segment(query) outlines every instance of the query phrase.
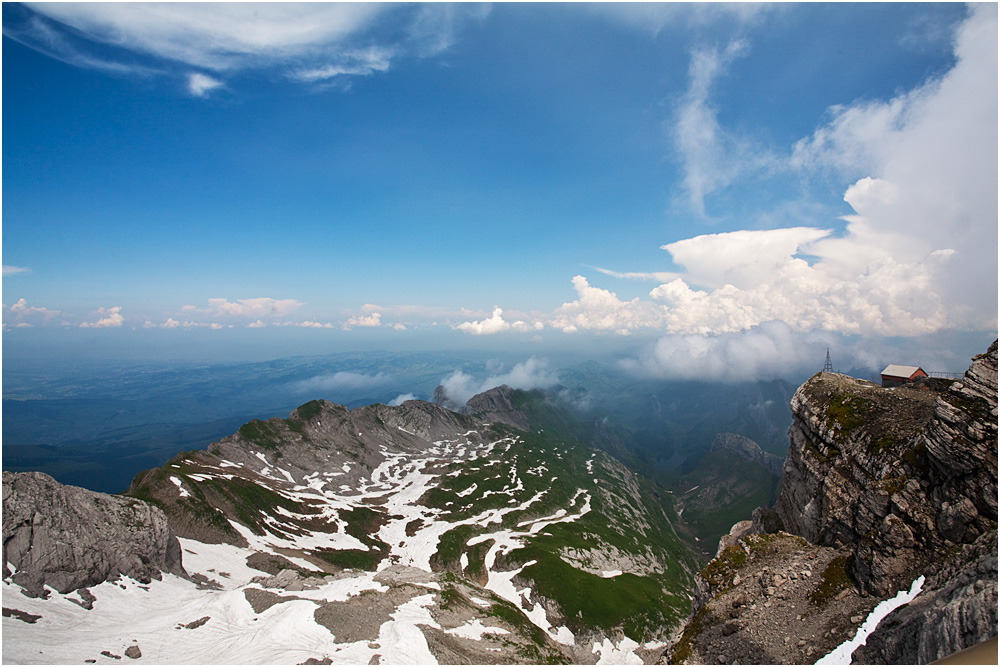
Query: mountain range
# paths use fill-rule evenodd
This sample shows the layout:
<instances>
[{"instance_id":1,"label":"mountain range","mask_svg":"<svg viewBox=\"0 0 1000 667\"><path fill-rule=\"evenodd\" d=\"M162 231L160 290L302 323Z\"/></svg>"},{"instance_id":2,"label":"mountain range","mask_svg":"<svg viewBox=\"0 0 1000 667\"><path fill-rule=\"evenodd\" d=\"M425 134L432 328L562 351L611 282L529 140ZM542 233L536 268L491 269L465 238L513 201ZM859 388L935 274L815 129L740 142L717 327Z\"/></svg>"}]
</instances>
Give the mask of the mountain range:
<instances>
[{"instance_id":1,"label":"mountain range","mask_svg":"<svg viewBox=\"0 0 1000 667\"><path fill-rule=\"evenodd\" d=\"M443 386L428 400L350 408L320 399L303 403L285 418L253 419L205 449L184 452L136 476L128 490L117 497L62 485L42 473L4 473L4 661L113 663L123 658L160 663L654 663L800 663L849 658L878 663L931 661L997 636L997 347L995 342L958 382L930 379L892 390L837 373L819 373L793 392L786 460L744 435L716 431L708 446L684 454L679 464L650 465L633 431L580 407L588 393L563 386L529 391L500 386L458 403ZM708 525L724 526L736 512L740 517L715 548ZM878 602L908 593L909 604L890 612Z\"/></svg>"},{"instance_id":2,"label":"mountain range","mask_svg":"<svg viewBox=\"0 0 1000 667\"><path fill-rule=\"evenodd\" d=\"M550 424L567 418L543 394L500 387L470 400L463 415L422 400L349 409L322 400L305 403L284 419L255 420L205 450L180 454L164 466L140 474L119 502L140 504L153 516L126 519L148 530L167 522L181 548L183 572L176 574L159 542L138 554L136 563L162 563L166 574L154 577L147 568L122 570L126 584L103 583L105 571L78 560L76 536L67 539L65 526L95 521L78 514L75 505L107 504L99 494L90 494L43 519L28 510L5 512L5 557L10 566L4 604L23 618L41 618L6 629L5 658L23 662L53 629L45 618L65 620L67 612L92 630L84 642L69 637L48 649L49 661L76 662L123 654L134 644L145 658L160 662L188 662L196 644L199 662L285 662L291 658L337 661L587 662L619 655L651 657L662 649L690 611L689 593L697 563L675 531L656 487L598 448L541 427L528 415L547 415ZM22 508L42 502L36 490L59 486L37 473L5 474L5 501ZM304 625L283 641L256 628L285 624L292 618ZM111 621L152 606L160 610L154 617L122 626ZM93 572L92 581L66 580L64 570ZM40 597L17 599L16 588ZM115 524L121 514L109 513L105 520Z\"/></svg>"}]
</instances>

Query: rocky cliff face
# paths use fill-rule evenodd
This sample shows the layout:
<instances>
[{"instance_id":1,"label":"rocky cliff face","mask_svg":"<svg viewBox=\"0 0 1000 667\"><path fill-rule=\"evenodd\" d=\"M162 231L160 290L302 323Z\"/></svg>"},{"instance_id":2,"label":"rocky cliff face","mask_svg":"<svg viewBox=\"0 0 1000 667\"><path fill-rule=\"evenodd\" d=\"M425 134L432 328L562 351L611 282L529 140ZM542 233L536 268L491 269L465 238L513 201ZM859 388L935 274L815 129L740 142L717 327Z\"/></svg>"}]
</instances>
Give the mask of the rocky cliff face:
<instances>
[{"instance_id":1,"label":"rocky cliff face","mask_svg":"<svg viewBox=\"0 0 1000 667\"><path fill-rule=\"evenodd\" d=\"M789 433L791 444L785 470L785 488L775 508L785 530L826 546L853 545L852 565L856 580L869 593L882 595L908 585L913 573L930 566L955 544L969 543L997 524L997 349L995 343L988 353L977 357L962 381L947 386L934 380L888 389L838 374L820 373L803 385L792 399L794 421Z\"/></svg>"},{"instance_id":2,"label":"rocky cliff face","mask_svg":"<svg viewBox=\"0 0 1000 667\"><path fill-rule=\"evenodd\" d=\"M142 582L160 578L162 571L183 575L181 549L162 511L142 501L92 492L78 487L64 486L43 473L12 473L4 471L3 476L3 527L4 577L23 587L29 595L43 597L47 586L64 593L126 575Z\"/></svg>"},{"instance_id":3,"label":"rocky cliff face","mask_svg":"<svg viewBox=\"0 0 1000 667\"><path fill-rule=\"evenodd\" d=\"M817 374L796 391L791 403L793 415L782 493L773 509L755 511L752 526L741 525L723 544L718 557L700 574L698 612L672 655L678 660L717 662L725 660L785 662L813 661L851 635L865 614L878 602L907 587L922 574L927 579L921 596L883 621L869 648L855 653L860 661L916 663L937 659L997 635L997 342L976 358L961 381L928 380L890 390L833 372ZM827 564L810 568L811 577L794 576L804 556ZM765 611L736 619L734 597L747 607ZM782 551L762 560L760 552L779 543ZM746 646L758 646L760 655L740 653ZM784 614L790 622L776 625L768 620ZM801 650L786 650L789 642Z\"/></svg>"}]
</instances>

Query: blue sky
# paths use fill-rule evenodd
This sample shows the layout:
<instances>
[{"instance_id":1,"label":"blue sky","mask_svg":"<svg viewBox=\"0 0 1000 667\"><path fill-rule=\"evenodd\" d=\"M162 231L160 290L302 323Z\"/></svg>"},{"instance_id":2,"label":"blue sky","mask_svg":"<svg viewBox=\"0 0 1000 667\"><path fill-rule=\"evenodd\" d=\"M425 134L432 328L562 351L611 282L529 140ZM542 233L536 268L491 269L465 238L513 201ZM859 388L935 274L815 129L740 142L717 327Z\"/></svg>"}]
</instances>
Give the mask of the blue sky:
<instances>
[{"instance_id":1,"label":"blue sky","mask_svg":"<svg viewBox=\"0 0 1000 667\"><path fill-rule=\"evenodd\" d=\"M497 347L532 354L558 349L621 351L635 367L667 376L704 372L707 358L724 374L740 364L745 375L821 359L827 345L851 362L879 364L886 353L924 355L961 369L995 337L997 310L997 9L995 4L459 4L3 4L3 346L6 359L50 350L128 350L135 356L278 355L337 348Z\"/></svg>"}]
</instances>

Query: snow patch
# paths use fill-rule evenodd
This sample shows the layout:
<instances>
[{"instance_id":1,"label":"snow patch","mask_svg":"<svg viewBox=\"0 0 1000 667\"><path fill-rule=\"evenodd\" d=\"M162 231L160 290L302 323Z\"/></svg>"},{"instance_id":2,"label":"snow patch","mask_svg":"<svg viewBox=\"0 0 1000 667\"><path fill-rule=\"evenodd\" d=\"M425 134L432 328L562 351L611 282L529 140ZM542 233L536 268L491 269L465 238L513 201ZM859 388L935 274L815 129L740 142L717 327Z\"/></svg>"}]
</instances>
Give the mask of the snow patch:
<instances>
[{"instance_id":1,"label":"snow patch","mask_svg":"<svg viewBox=\"0 0 1000 667\"><path fill-rule=\"evenodd\" d=\"M596 664L600 665L624 665L628 664L639 665L643 664L642 659L637 656L633 651L639 647L638 643L626 636L617 647L611 639L605 638L603 643L599 644L595 642L592 651L594 653L599 653L600 657Z\"/></svg>"},{"instance_id":2,"label":"snow patch","mask_svg":"<svg viewBox=\"0 0 1000 667\"><path fill-rule=\"evenodd\" d=\"M178 478L174 476L171 476L170 479L179 489L180 497L190 497L191 495L182 485L182 481Z\"/></svg>"},{"instance_id":3,"label":"snow patch","mask_svg":"<svg viewBox=\"0 0 1000 667\"><path fill-rule=\"evenodd\" d=\"M852 655L855 650L866 643L868 637L885 617L895 609L911 602L920 593L926 578L922 575L913 582L909 590L902 590L893 598L880 602L870 613L853 638L845 642L815 663L817 665L847 665L852 664Z\"/></svg>"},{"instance_id":4,"label":"snow patch","mask_svg":"<svg viewBox=\"0 0 1000 667\"><path fill-rule=\"evenodd\" d=\"M510 634L508 630L502 628L483 625L479 618L470 621L462 626L445 631L446 633L456 636L477 641L482 640L484 634L490 633L499 635L504 634Z\"/></svg>"}]
</instances>

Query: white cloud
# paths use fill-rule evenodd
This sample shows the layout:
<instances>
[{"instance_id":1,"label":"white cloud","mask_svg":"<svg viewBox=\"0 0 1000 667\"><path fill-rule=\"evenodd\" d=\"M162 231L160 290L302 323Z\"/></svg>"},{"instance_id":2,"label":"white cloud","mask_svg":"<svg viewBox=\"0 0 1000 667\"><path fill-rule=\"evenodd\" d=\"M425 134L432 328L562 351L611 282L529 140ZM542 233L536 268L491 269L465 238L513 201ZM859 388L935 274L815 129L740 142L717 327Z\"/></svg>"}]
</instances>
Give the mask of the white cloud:
<instances>
[{"instance_id":1,"label":"white cloud","mask_svg":"<svg viewBox=\"0 0 1000 667\"><path fill-rule=\"evenodd\" d=\"M671 121L672 138L683 165L683 185L690 208L701 217L708 217L704 203L707 196L726 187L739 177L766 167L774 162L774 157L762 147L723 129L717 118L717 111L710 103L711 87L732 61L748 52L748 42L737 40L728 44L724 50L706 49L693 52L689 73L690 79L689 88Z\"/></svg>"},{"instance_id":2,"label":"white cloud","mask_svg":"<svg viewBox=\"0 0 1000 667\"><path fill-rule=\"evenodd\" d=\"M31 316L41 316L47 320L53 317L60 315L60 311L39 307L28 306L25 298L20 298L17 302L9 307L5 306L4 307L8 314L17 320Z\"/></svg>"},{"instance_id":3,"label":"white cloud","mask_svg":"<svg viewBox=\"0 0 1000 667\"><path fill-rule=\"evenodd\" d=\"M601 2L584 5L588 10L613 18L632 28L656 35L664 28L670 25L680 25L690 29L728 19L734 19L742 24L749 25L759 22L765 15L783 9L779 3L732 2L682 3L639 2Z\"/></svg>"},{"instance_id":4,"label":"white cloud","mask_svg":"<svg viewBox=\"0 0 1000 667\"><path fill-rule=\"evenodd\" d=\"M546 360L532 357L525 362L516 364L507 372L503 372L502 366L495 368L487 378L481 381L457 369L440 382L449 401L449 406L454 408L464 405L472 396L502 385L507 385L516 389L525 389L546 388L558 384L558 374L550 369Z\"/></svg>"},{"instance_id":5,"label":"white cloud","mask_svg":"<svg viewBox=\"0 0 1000 667\"><path fill-rule=\"evenodd\" d=\"M282 3L103 3L96 5L85 3L41 3L31 5L36 11L76 29L92 40L216 71L229 70L256 65L263 58L285 59L309 54L319 49L340 43L351 34L362 31L387 8L363 3L314 3L304 4Z\"/></svg>"},{"instance_id":6,"label":"white cloud","mask_svg":"<svg viewBox=\"0 0 1000 667\"><path fill-rule=\"evenodd\" d=\"M325 64L321 66L301 69L297 70L291 74L292 78L303 82L310 83L325 81L346 75L351 76L365 76L378 72L383 72L389 70L393 49L372 46L366 49L351 50L344 52L341 56L341 62L337 64Z\"/></svg>"},{"instance_id":7,"label":"white cloud","mask_svg":"<svg viewBox=\"0 0 1000 667\"><path fill-rule=\"evenodd\" d=\"M805 369L820 368L828 342L814 334L802 334L779 322L768 322L743 331L711 336L693 334L664 336L637 358L621 362L624 367L640 375L691 380L707 379L736 382L790 376Z\"/></svg>"},{"instance_id":8,"label":"white cloud","mask_svg":"<svg viewBox=\"0 0 1000 667\"><path fill-rule=\"evenodd\" d=\"M276 299L268 297L261 297L231 301L224 298L213 298L208 300L208 307L202 309L188 304L182 308L182 312L197 313L217 317L247 317L258 318L262 316L273 317L285 317L305 304L294 299Z\"/></svg>"},{"instance_id":9,"label":"white cloud","mask_svg":"<svg viewBox=\"0 0 1000 667\"><path fill-rule=\"evenodd\" d=\"M381 313L376 311L366 316L354 316L348 319L341 327L345 330L350 330L356 327L367 327L372 328L381 326Z\"/></svg>"},{"instance_id":10,"label":"white cloud","mask_svg":"<svg viewBox=\"0 0 1000 667\"><path fill-rule=\"evenodd\" d=\"M401 394L394 399L389 402L388 405L393 406L399 406L404 402L410 400L416 400L416 396L411 393L404 393L406 394Z\"/></svg>"},{"instance_id":11,"label":"white cloud","mask_svg":"<svg viewBox=\"0 0 1000 667\"><path fill-rule=\"evenodd\" d=\"M745 288L763 284L794 255L799 252L809 252L809 245L829 235L829 231L802 227L796 228L754 231L739 231L699 236L661 246L672 255L674 262L685 267L685 280L697 285L707 287L721 287L728 284L738 285Z\"/></svg>"},{"instance_id":12,"label":"white cloud","mask_svg":"<svg viewBox=\"0 0 1000 667\"><path fill-rule=\"evenodd\" d=\"M663 314L661 308L656 305L636 298L626 302L619 299L614 292L591 286L585 277L578 275L571 280L579 298L575 301L563 304L552 315L549 324L568 333L583 329L614 332L620 334L628 334L637 329L655 327L662 322Z\"/></svg>"},{"instance_id":13,"label":"white cloud","mask_svg":"<svg viewBox=\"0 0 1000 667\"><path fill-rule=\"evenodd\" d=\"M620 272L598 267L589 267L603 274L620 279L629 280L654 281L665 283L680 277L680 274L672 272Z\"/></svg>"},{"instance_id":14,"label":"white cloud","mask_svg":"<svg viewBox=\"0 0 1000 667\"><path fill-rule=\"evenodd\" d=\"M28 306L26 299L21 298L11 306L2 305L3 317L2 329L6 330L10 328L30 328L38 324L46 324L53 318L62 314L60 311L40 307Z\"/></svg>"},{"instance_id":15,"label":"white cloud","mask_svg":"<svg viewBox=\"0 0 1000 667\"><path fill-rule=\"evenodd\" d=\"M511 325L502 318L503 310L495 306L491 317L478 321L465 322L457 325L453 328L474 335L491 335L510 329Z\"/></svg>"},{"instance_id":16,"label":"white cloud","mask_svg":"<svg viewBox=\"0 0 1000 667\"><path fill-rule=\"evenodd\" d=\"M7 277L24 273L30 272L30 269L26 267L21 267L9 265L2 265L2 276Z\"/></svg>"},{"instance_id":17,"label":"white cloud","mask_svg":"<svg viewBox=\"0 0 1000 667\"><path fill-rule=\"evenodd\" d=\"M96 322L84 322L80 324L80 328L114 328L122 326L124 322L124 318L121 314L122 307L118 306L109 308L99 308L97 312L100 317Z\"/></svg>"},{"instance_id":18,"label":"white cloud","mask_svg":"<svg viewBox=\"0 0 1000 667\"><path fill-rule=\"evenodd\" d=\"M246 328L263 328L267 326L262 320L258 319L248 324Z\"/></svg>"},{"instance_id":19,"label":"white cloud","mask_svg":"<svg viewBox=\"0 0 1000 667\"><path fill-rule=\"evenodd\" d=\"M388 70L393 58L432 56L453 44L459 25L486 15L482 8L473 6L418 5L383 3L28 3L36 13L18 22L5 23L4 34L44 53L77 66L142 75L166 75L179 66L188 85L189 93L201 97L221 82L203 73L189 75L191 68L215 73L273 70L295 82L318 83ZM144 65L143 56L152 61Z\"/></svg>"},{"instance_id":20,"label":"white cloud","mask_svg":"<svg viewBox=\"0 0 1000 667\"><path fill-rule=\"evenodd\" d=\"M207 75L200 73L191 73L188 78L188 89L191 94L196 97L206 97L208 92L223 85L222 82Z\"/></svg>"},{"instance_id":21,"label":"white cloud","mask_svg":"<svg viewBox=\"0 0 1000 667\"><path fill-rule=\"evenodd\" d=\"M843 232L813 227L738 231L697 236L662 246L684 270L649 292L652 301L622 301L612 292L591 287L583 276L573 278L580 299L557 308L549 323L566 331L586 329L624 333L641 328L659 328L671 334L692 335L738 334L778 321L798 332L821 331L884 336L914 336L950 330L995 330L997 323L997 6L978 4L956 34L956 65L942 76L886 102L865 101L832 109L829 121L797 144L787 164L805 174L817 169L835 171L845 178L845 200L854 210ZM689 114L692 137L685 146L692 208L733 175L730 167L720 166L711 146L727 145L707 98L707 88L727 59L709 51L692 65L692 86L681 115ZM670 346L681 340L690 348L693 340L670 337ZM622 273L623 279L649 275Z\"/></svg>"},{"instance_id":22,"label":"white cloud","mask_svg":"<svg viewBox=\"0 0 1000 667\"><path fill-rule=\"evenodd\" d=\"M388 376L382 373L374 375L352 372L342 371L336 373L316 376L290 384L291 389L296 392L313 394L325 392L331 392L350 391L362 389L368 389L384 385L392 379Z\"/></svg>"}]
</instances>

